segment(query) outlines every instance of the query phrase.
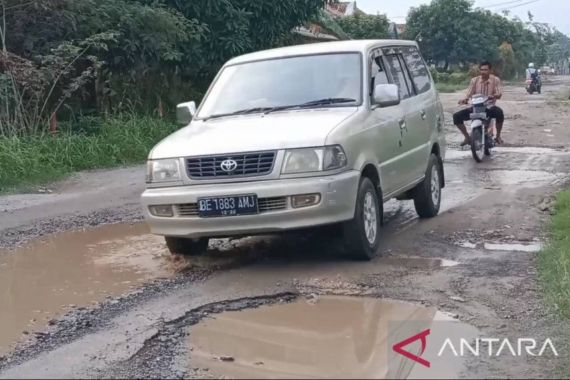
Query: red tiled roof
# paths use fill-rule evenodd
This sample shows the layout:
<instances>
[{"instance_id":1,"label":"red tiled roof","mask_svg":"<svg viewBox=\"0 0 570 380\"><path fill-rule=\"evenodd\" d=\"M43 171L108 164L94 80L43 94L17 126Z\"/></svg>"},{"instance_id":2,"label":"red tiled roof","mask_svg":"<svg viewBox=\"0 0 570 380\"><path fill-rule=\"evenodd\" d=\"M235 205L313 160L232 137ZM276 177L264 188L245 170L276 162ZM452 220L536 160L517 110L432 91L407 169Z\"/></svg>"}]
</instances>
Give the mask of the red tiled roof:
<instances>
[{"instance_id":1,"label":"red tiled roof","mask_svg":"<svg viewBox=\"0 0 570 380\"><path fill-rule=\"evenodd\" d=\"M349 4L348 2L340 2L338 3L331 3L327 5L327 8L332 11L340 13L344 15L346 12L347 8Z\"/></svg>"}]
</instances>

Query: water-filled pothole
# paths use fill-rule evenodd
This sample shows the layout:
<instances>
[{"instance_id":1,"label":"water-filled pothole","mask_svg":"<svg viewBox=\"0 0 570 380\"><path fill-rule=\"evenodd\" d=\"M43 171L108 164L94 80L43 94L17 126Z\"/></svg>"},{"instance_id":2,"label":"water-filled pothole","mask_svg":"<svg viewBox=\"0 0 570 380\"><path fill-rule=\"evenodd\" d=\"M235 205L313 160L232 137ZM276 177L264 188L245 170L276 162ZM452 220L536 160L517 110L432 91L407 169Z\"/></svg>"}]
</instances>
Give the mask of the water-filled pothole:
<instances>
[{"instance_id":1,"label":"water-filled pothole","mask_svg":"<svg viewBox=\"0 0 570 380\"><path fill-rule=\"evenodd\" d=\"M169 261L163 259L169 255L165 250L163 239L149 234L147 226L143 224L125 225L109 225L81 231L61 233L37 240L13 251L0 251L0 352L7 350L9 345L17 340L24 331L31 332L44 327L49 320L73 306L86 306L101 301L107 296L119 295L138 285L155 278L167 277L173 272Z\"/></svg>"},{"instance_id":2,"label":"water-filled pothole","mask_svg":"<svg viewBox=\"0 0 570 380\"><path fill-rule=\"evenodd\" d=\"M478 335L477 330L431 308L402 302L362 297L324 296L314 299L301 299L291 303L264 306L243 311L225 312L191 327L188 342L191 368L207 369L214 377L246 378L456 378L464 368L464 364L459 358L450 358L448 352L439 357L438 351L447 337L473 339ZM394 345L422 333L427 339L424 353L420 338L401 348L430 362L430 368L413 361L394 350Z\"/></svg>"}]
</instances>

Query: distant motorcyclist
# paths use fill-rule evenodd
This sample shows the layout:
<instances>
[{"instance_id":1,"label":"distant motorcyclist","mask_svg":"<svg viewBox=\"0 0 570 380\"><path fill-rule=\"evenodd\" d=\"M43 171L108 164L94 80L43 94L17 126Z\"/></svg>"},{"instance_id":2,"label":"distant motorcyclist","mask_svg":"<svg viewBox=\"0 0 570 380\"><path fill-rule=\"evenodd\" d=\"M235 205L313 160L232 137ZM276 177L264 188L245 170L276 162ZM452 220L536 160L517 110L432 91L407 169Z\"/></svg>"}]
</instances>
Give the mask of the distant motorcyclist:
<instances>
[{"instance_id":1,"label":"distant motorcyclist","mask_svg":"<svg viewBox=\"0 0 570 380\"><path fill-rule=\"evenodd\" d=\"M473 78L470 83L469 88L464 99L460 100L458 104L468 104L471 97L475 94L481 94L490 97L489 106L487 110L487 114L489 118L495 119L496 123L496 140L498 144L503 144L501 134L504 121L504 114L502 109L495 104L497 100L502 98L502 88L500 79L496 76L490 74L492 66L490 62L484 61L479 66L480 72L480 76ZM472 107L456 112L453 116L454 125L461 131L465 138L461 146L470 145L470 137L464 122L470 119L470 115L472 112Z\"/></svg>"},{"instance_id":2,"label":"distant motorcyclist","mask_svg":"<svg viewBox=\"0 0 570 380\"><path fill-rule=\"evenodd\" d=\"M536 68L534 67L534 63L530 63L529 62L528 67L526 70L526 79L529 80L533 78L533 75L538 74L538 72Z\"/></svg>"},{"instance_id":3,"label":"distant motorcyclist","mask_svg":"<svg viewBox=\"0 0 570 380\"><path fill-rule=\"evenodd\" d=\"M540 70L539 70L534 67L534 63L529 63L528 67L526 71L526 78L527 84L529 84L527 87L527 92L528 90L530 94L531 93L535 91L541 92L541 88L542 82L541 84Z\"/></svg>"}]
</instances>

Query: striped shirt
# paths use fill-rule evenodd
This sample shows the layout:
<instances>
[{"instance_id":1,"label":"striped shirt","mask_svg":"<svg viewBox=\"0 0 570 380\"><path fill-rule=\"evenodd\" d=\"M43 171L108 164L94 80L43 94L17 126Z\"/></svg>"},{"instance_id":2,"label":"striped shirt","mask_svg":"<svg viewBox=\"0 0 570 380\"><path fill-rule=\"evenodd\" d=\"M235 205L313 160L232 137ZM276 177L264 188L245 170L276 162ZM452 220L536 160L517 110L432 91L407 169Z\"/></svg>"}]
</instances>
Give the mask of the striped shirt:
<instances>
[{"instance_id":1,"label":"striped shirt","mask_svg":"<svg viewBox=\"0 0 570 380\"><path fill-rule=\"evenodd\" d=\"M466 98L469 99L476 94L480 94L488 96L498 96L502 95L502 88L500 79L494 75L490 75L486 81L480 76L473 78L470 83L469 88L466 95ZM493 99L493 100L489 102L493 105L497 102Z\"/></svg>"}]
</instances>

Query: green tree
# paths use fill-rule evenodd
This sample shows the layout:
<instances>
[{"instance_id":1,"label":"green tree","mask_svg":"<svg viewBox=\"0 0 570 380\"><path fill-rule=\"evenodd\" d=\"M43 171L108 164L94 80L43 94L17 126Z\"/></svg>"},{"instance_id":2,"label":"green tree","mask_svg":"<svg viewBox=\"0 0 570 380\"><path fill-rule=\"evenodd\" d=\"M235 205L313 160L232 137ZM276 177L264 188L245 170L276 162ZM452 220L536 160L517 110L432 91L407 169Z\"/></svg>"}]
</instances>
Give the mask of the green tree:
<instances>
[{"instance_id":1,"label":"green tree","mask_svg":"<svg viewBox=\"0 0 570 380\"><path fill-rule=\"evenodd\" d=\"M474 62L482 58L492 59L496 57L498 42L487 25L485 14L472 9L472 2L468 0L433 0L430 4L410 9L407 20L407 39L417 39L427 60L433 63L443 63L446 69L451 65Z\"/></svg>"},{"instance_id":2,"label":"green tree","mask_svg":"<svg viewBox=\"0 0 570 380\"><path fill-rule=\"evenodd\" d=\"M339 19L339 23L342 28L348 35L351 39L382 39L390 37L389 36L388 30L389 26L388 18L384 15L370 15L357 13L357 14Z\"/></svg>"},{"instance_id":3,"label":"green tree","mask_svg":"<svg viewBox=\"0 0 570 380\"><path fill-rule=\"evenodd\" d=\"M0 61L0 74L5 76L17 71L16 66L21 65L30 73L31 68L43 73L41 96L49 98L53 107L60 108L62 101L71 109L93 109L115 111L128 107L149 110L159 108L162 103L172 104L189 97L199 97L223 62L234 56L256 50L279 46L294 27L317 17L328 0L293 0L285 2L266 0L46 0L40 1L0 0L0 20L6 19L5 27L0 25L0 41L6 53ZM35 78L35 75L20 75L19 85L23 90L31 85L27 78ZM8 51L13 59L7 60ZM69 96L71 91L78 96Z\"/></svg>"}]
</instances>

